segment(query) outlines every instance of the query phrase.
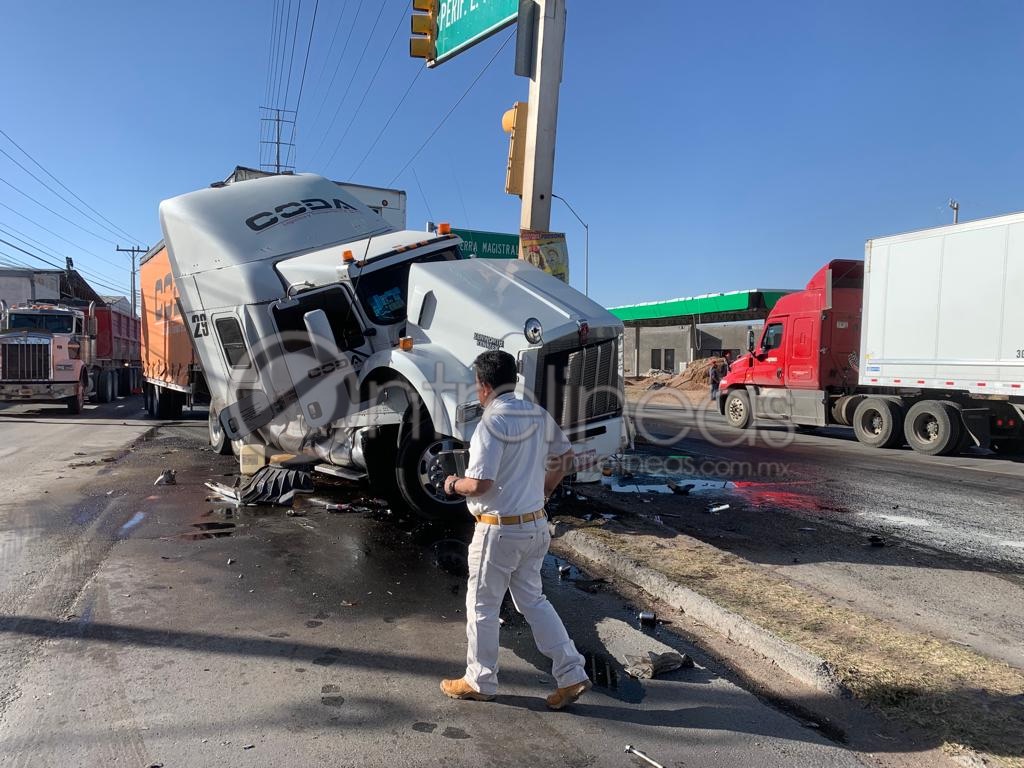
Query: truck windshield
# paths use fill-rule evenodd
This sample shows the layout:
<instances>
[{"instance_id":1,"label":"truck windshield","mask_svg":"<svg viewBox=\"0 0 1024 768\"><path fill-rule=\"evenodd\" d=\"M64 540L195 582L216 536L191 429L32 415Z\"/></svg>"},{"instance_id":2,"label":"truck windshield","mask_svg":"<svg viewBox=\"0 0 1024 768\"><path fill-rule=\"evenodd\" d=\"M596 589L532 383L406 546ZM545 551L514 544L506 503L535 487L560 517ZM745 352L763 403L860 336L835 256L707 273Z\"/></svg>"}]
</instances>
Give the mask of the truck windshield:
<instances>
[{"instance_id":1,"label":"truck windshield","mask_svg":"<svg viewBox=\"0 0 1024 768\"><path fill-rule=\"evenodd\" d=\"M73 333L73 319L72 315L60 314L15 313L9 315L9 329L14 330L41 330L53 333Z\"/></svg>"},{"instance_id":2,"label":"truck windshield","mask_svg":"<svg viewBox=\"0 0 1024 768\"><path fill-rule=\"evenodd\" d=\"M399 263L383 269L361 275L356 282L356 291L365 312L375 324L386 325L405 321L407 301L409 268L412 263L431 263L443 261L458 260L464 258L457 246L431 253Z\"/></svg>"}]
</instances>

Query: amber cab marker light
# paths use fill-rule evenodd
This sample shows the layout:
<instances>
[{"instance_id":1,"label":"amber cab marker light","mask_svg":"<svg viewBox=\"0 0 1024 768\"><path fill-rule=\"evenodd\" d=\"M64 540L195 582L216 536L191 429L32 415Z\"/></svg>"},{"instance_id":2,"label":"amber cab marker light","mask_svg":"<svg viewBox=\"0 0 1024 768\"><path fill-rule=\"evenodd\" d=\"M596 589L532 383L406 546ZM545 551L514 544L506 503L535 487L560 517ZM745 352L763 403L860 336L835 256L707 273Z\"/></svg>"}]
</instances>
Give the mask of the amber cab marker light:
<instances>
[{"instance_id":1,"label":"amber cab marker light","mask_svg":"<svg viewBox=\"0 0 1024 768\"><path fill-rule=\"evenodd\" d=\"M401 351L408 352L412 351L413 347L413 338L408 336L399 338L399 347Z\"/></svg>"},{"instance_id":2,"label":"amber cab marker light","mask_svg":"<svg viewBox=\"0 0 1024 768\"><path fill-rule=\"evenodd\" d=\"M451 233L451 224L447 222L443 222L438 225L438 230L437 230L440 235L447 235Z\"/></svg>"}]
</instances>

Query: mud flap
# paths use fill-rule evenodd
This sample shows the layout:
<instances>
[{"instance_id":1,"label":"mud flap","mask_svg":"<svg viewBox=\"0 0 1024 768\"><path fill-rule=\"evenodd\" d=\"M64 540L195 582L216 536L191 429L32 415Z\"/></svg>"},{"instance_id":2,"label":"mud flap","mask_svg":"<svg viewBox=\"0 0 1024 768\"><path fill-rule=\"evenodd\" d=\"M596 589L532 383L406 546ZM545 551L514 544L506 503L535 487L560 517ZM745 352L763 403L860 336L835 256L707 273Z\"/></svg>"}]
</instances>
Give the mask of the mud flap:
<instances>
[{"instance_id":1,"label":"mud flap","mask_svg":"<svg viewBox=\"0 0 1024 768\"><path fill-rule=\"evenodd\" d=\"M990 447L991 433L990 411L986 408L963 408L961 413L965 429L973 443L980 448L986 449Z\"/></svg>"}]
</instances>

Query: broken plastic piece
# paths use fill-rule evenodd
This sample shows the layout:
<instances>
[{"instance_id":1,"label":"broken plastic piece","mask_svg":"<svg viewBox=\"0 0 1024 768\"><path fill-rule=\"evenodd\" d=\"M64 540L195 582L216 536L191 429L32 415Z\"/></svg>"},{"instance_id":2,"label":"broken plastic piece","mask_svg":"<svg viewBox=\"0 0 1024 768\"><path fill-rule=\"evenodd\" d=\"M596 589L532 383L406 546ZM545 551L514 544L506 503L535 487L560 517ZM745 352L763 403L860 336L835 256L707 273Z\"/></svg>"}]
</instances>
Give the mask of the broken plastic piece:
<instances>
[{"instance_id":1,"label":"broken plastic piece","mask_svg":"<svg viewBox=\"0 0 1024 768\"><path fill-rule=\"evenodd\" d=\"M722 504L710 508L708 511L711 513L715 513L731 509L729 504Z\"/></svg>"},{"instance_id":2,"label":"broken plastic piece","mask_svg":"<svg viewBox=\"0 0 1024 768\"><path fill-rule=\"evenodd\" d=\"M176 477L175 479L176 472L172 469L165 469L158 477L154 483L154 485L171 485L176 484Z\"/></svg>"},{"instance_id":3,"label":"broken plastic piece","mask_svg":"<svg viewBox=\"0 0 1024 768\"><path fill-rule=\"evenodd\" d=\"M642 657L626 656L627 665L625 671L632 677L638 679L649 679L683 668L692 668L696 665L687 653L682 655L673 651L658 654L652 651Z\"/></svg>"}]
</instances>

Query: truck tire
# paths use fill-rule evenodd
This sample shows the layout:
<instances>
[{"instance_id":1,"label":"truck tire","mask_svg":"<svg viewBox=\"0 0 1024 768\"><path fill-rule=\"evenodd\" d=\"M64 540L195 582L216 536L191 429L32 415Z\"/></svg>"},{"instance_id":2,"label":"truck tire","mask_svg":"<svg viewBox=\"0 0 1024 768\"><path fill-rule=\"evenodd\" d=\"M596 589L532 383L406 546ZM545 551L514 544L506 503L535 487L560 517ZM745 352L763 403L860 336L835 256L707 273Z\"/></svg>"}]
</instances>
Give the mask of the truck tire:
<instances>
[{"instance_id":1,"label":"truck tire","mask_svg":"<svg viewBox=\"0 0 1024 768\"><path fill-rule=\"evenodd\" d=\"M183 398L181 394L176 391L160 387L155 387L154 394L156 418L167 420L176 420L181 419L183 403Z\"/></svg>"},{"instance_id":2,"label":"truck tire","mask_svg":"<svg viewBox=\"0 0 1024 768\"><path fill-rule=\"evenodd\" d=\"M936 400L924 400L916 403L908 410L904 424L904 432L907 443L916 451L928 455L946 455L957 451L960 447L964 429L959 411L954 404Z\"/></svg>"},{"instance_id":3,"label":"truck tire","mask_svg":"<svg viewBox=\"0 0 1024 768\"><path fill-rule=\"evenodd\" d=\"M223 429L219 421L219 412L211 405L209 409L208 418L208 428L210 445L217 454L224 455L230 455L234 452L232 442Z\"/></svg>"},{"instance_id":4,"label":"truck tire","mask_svg":"<svg viewBox=\"0 0 1024 768\"><path fill-rule=\"evenodd\" d=\"M833 405L831 411L833 421L838 424L844 426L852 426L855 411L858 404L864 399L864 395L845 395L838 398Z\"/></svg>"},{"instance_id":5,"label":"truck tire","mask_svg":"<svg viewBox=\"0 0 1024 768\"><path fill-rule=\"evenodd\" d=\"M110 403L114 398L114 388L112 377L110 372L106 370L102 370L98 374L96 382L96 401L99 403Z\"/></svg>"},{"instance_id":6,"label":"truck tire","mask_svg":"<svg viewBox=\"0 0 1024 768\"><path fill-rule=\"evenodd\" d=\"M875 397L866 397L856 407L853 419L853 426L858 441L871 447L882 448L895 448L903 443L903 430L904 411L901 402Z\"/></svg>"},{"instance_id":7,"label":"truck tire","mask_svg":"<svg viewBox=\"0 0 1024 768\"><path fill-rule=\"evenodd\" d=\"M428 418L417 430L411 425L403 425L397 451L395 475L397 490L400 499L416 515L431 522L452 523L464 521L468 513L464 498L447 499L440 485L444 478L436 462L436 456L439 451L463 446L455 440L435 433L433 427Z\"/></svg>"},{"instance_id":8,"label":"truck tire","mask_svg":"<svg viewBox=\"0 0 1024 768\"><path fill-rule=\"evenodd\" d=\"M156 418L155 393L155 387L147 382L143 387L144 408L150 418Z\"/></svg>"},{"instance_id":9,"label":"truck tire","mask_svg":"<svg viewBox=\"0 0 1024 768\"><path fill-rule=\"evenodd\" d=\"M69 413L73 415L81 414L84 408L85 400L85 394L86 386L83 381L79 386L75 395L67 398L65 402Z\"/></svg>"},{"instance_id":10,"label":"truck tire","mask_svg":"<svg viewBox=\"0 0 1024 768\"><path fill-rule=\"evenodd\" d=\"M738 429L745 429L749 427L753 420L751 407L748 393L743 389L735 389L728 392L725 399L724 412L727 423L731 426Z\"/></svg>"}]
</instances>

